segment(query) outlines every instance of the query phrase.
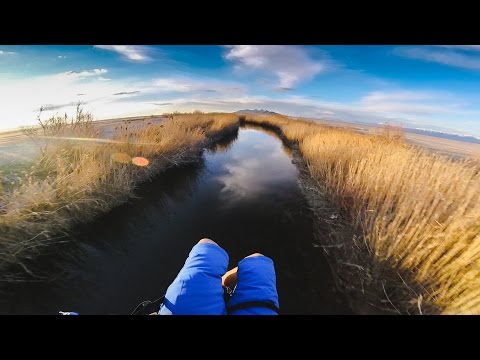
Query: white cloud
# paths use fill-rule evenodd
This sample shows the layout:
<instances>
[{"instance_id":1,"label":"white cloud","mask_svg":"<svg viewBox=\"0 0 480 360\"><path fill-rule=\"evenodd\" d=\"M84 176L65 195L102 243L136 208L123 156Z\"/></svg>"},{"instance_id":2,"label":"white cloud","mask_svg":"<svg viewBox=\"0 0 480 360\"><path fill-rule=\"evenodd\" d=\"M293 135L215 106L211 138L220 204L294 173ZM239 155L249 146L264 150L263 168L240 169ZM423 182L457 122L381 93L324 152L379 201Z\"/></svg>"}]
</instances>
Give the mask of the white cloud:
<instances>
[{"instance_id":1,"label":"white cloud","mask_svg":"<svg viewBox=\"0 0 480 360\"><path fill-rule=\"evenodd\" d=\"M147 61L151 59L147 54L147 48L143 46L133 45L96 45L95 48L97 48L115 52L121 55L125 59L132 61L142 62Z\"/></svg>"},{"instance_id":2,"label":"white cloud","mask_svg":"<svg viewBox=\"0 0 480 360\"><path fill-rule=\"evenodd\" d=\"M405 123L414 123L424 127L431 124L441 125L435 120L444 118L468 120L480 118L480 112L471 108L464 98L459 99L453 94L437 91L414 91L410 90L378 91L367 93L356 101L350 102L333 102L323 101L321 97L294 96L290 91L271 97L264 95L250 95L247 86L233 81L223 81L216 78L177 76L138 81L130 79L106 79L107 69L95 68L27 78L21 80L4 78L0 82L0 96L2 103L0 110L0 130L35 123L38 108L46 105L49 110L44 113L45 118L57 112L72 112L76 103L81 100L86 110L91 111L97 119L125 116L148 115L174 111L192 111L197 109L205 111L235 111L247 108L265 109L294 116L312 117L333 120L356 121L376 123L392 120Z\"/></svg>"},{"instance_id":3,"label":"white cloud","mask_svg":"<svg viewBox=\"0 0 480 360\"><path fill-rule=\"evenodd\" d=\"M453 132L458 131L479 135L480 133L480 126L477 125L468 127L464 124L470 120L476 119L480 118L480 111L474 107L476 100L472 98L470 103L468 98L460 97L453 93L438 91L425 91L403 90L401 91L381 91L372 92L363 97L351 107L354 112L360 111L365 115L369 115L378 123L381 117L387 121L393 121L402 124L407 127L416 127L421 126L427 128ZM454 128L452 128L452 120L458 121Z\"/></svg>"},{"instance_id":4,"label":"white cloud","mask_svg":"<svg viewBox=\"0 0 480 360\"><path fill-rule=\"evenodd\" d=\"M58 55L57 58L61 59L65 59L68 57L65 55Z\"/></svg>"},{"instance_id":5,"label":"white cloud","mask_svg":"<svg viewBox=\"0 0 480 360\"><path fill-rule=\"evenodd\" d=\"M181 94L187 98L212 99L220 99L224 97L241 97L246 91L245 86L238 83L208 78L189 78L185 76L181 77L157 78L147 81L139 81L111 79L103 77L109 70L102 68L94 68L59 73L22 79L1 79L0 84L0 96L2 103L0 110L0 129L7 129L25 125L34 124L38 109L42 106L47 107L43 116L47 117L59 112L71 112L78 101L85 103L84 109L92 111L94 116L99 119L108 117L151 114L170 110L159 109L154 103L164 103ZM158 93L158 99L153 100L154 95Z\"/></svg>"},{"instance_id":6,"label":"white cloud","mask_svg":"<svg viewBox=\"0 0 480 360\"><path fill-rule=\"evenodd\" d=\"M326 63L313 59L303 47L288 45L233 45L227 47L228 51L225 55L225 58L237 64L237 68L243 67L273 73L278 79L278 87L286 89L291 88L302 81L309 80L321 72L325 71L327 67Z\"/></svg>"},{"instance_id":7,"label":"white cloud","mask_svg":"<svg viewBox=\"0 0 480 360\"><path fill-rule=\"evenodd\" d=\"M446 48L461 50L478 51L480 51L480 45L437 45L435 46Z\"/></svg>"},{"instance_id":8,"label":"white cloud","mask_svg":"<svg viewBox=\"0 0 480 360\"><path fill-rule=\"evenodd\" d=\"M405 101L431 99L437 95L431 92L409 91L397 91L389 92L379 91L375 91L370 93L361 100L366 103L371 103L381 101L392 101L390 100L399 101Z\"/></svg>"},{"instance_id":9,"label":"white cloud","mask_svg":"<svg viewBox=\"0 0 480 360\"><path fill-rule=\"evenodd\" d=\"M417 114L433 114L441 112L446 113L452 110L452 105L448 105L442 104L441 99L445 101L446 95L437 93L420 91L395 91L391 92L375 91L363 97L360 101L361 107L366 111L377 113L386 113L384 114L397 113L410 115Z\"/></svg>"},{"instance_id":10,"label":"white cloud","mask_svg":"<svg viewBox=\"0 0 480 360\"><path fill-rule=\"evenodd\" d=\"M76 102L81 101L88 104L87 108L94 105L105 104L116 99L112 94L124 91L131 91L129 84L113 81L100 81L100 74L105 74L106 69L93 69L70 72L18 79L1 79L0 84L0 96L2 103L0 110L0 129L13 128L24 125L35 124L36 115L39 108L46 105L50 111L45 111L44 116L49 116L58 111L70 111Z\"/></svg>"},{"instance_id":11,"label":"white cloud","mask_svg":"<svg viewBox=\"0 0 480 360\"><path fill-rule=\"evenodd\" d=\"M94 77L97 76L105 74L109 71L108 70L103 68L96 68L94 69L90 69L75 71L71 71L64 73L67 76L78 78Z\"/></svg>"},{"instance_id":12,"label":"white cloud","mask_svg":"<svg viewBox=\"0 0 480 360\"><path fill-rule=\"evenodd\" d=\"M234 93L237 94L245 92L245 86L238 83L225 81L221 81L209 78L199 78L177 77L169 77L165 78L154 79L147 87L144 91L155 92L174 92L183 93L204 92L214 94L216 97L218 93L223 94L230 94Z\"/></svg>"},{"instance_id":13,"label":"white cloud","mask_svg":"<svg viewBox=\"0 0 480 360\"><path fill-rule=\"evenodd\" d=\"M162 78L153 81L152 85L160 91L165 92L191 92L199 89L203 85L198 82L191 79L185 78Z\"/></svg>"},{"instance_id":14,"label":"white cloud","mask_svg":"<svg viewBox=\"0 0 480 360\"><path fill-rule=\"evenodd\" d=\"M6 51L0 50L0 56L3 55L12 55L16 54L16 52Z\"/></svg>"},{"instance_id":15,"label":"white cloud","mask_svg":"<svg viewBox=\"0 0 480 360\"><path fill-rule=\"evenodd\" d=\"M429 47L399 47L394 50L395 54L406 57L450 66L472 70L480 70L480 56L476 55L468 54L455 51L455 49L460 47L446 46L442 46L448 49L433 49ZM469 45L466 49L473 50L480 50L474 45ZM465 50L465 46L460 46L464 48Z\"/></svg>"},{"instance_id":16,"label":"white cloud","mask_svg":"<svg viewBox=\"0 0 480 360\"><path fill-rule=\"evenodd\" d=\"M281 179L287 176L295 176L296 169L291 166L290 160L284 156L284 151L280 142L262 142L262 143L254 145L257 150L265 153L270 159L270 161L260 161L254 157L245 158L237 157L231 157L225 167L224 173L216 178L222 185L220 192L222 199L222 206L227 207L237 202L256 195L268 193L276 179ZM243 137L238 140L240 147L243 142L243 146L252 147L252 137L257 137L253 130L247 130Z\"/></svg>"}]
</instances>

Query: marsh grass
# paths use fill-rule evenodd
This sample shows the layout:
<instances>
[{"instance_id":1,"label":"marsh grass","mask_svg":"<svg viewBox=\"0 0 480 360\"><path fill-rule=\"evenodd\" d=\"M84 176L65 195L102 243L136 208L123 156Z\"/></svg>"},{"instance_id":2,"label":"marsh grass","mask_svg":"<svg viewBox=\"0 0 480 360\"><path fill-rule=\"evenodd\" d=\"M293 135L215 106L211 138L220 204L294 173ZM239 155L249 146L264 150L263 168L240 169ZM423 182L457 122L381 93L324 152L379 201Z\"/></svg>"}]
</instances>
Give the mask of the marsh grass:
<instances>
[{"instance_id":1,"label":"marsh grass","mask_svg":"<svg viewBox=\"0 0 480 360\"><path fill-rule=\"evenodd\" d=\"M159 125L154 125L145 120L139 124L125 121L116 128L113 138L101 138L91 115L78 107L75 116L53 117L39 121L39 127L26 129L26 134L36 141L41 149L39 158L8 186L2 185L0 193L0 259L1 281L21 281L25 272L30 272L25 261L38 255L44 247L66 236L75 225L86 222L131 198L138 185L164 169L196 159L203 148L218 137L225 135L238 127L238 120L236 116L208 114L175 114ZM135 158L146 159L141 162L131 160ZM148 166L136 166L136 164L148 163Z\"/></svg>"},{"instance_id":2,"label":"marsh grass","mask_svg":"<svg viewBox=\"0 0 480 360\"><path fill-rule=\"evenodd\" d=\"M403 313L404 306L396 301L401 298L406 305L418 308L418 313L480 314L480 167L478 161L470 159L459 160L427 152L405 143L401 129L389 125L375 133L361 134L351 129L326 126L315 122L281 116L246 116L241 120L272 130L288 142L296 144L316 184L343 215L354 231L349 241L350 254L345 258L338 257L338 262L372 280L369 289L361 282L361 291L365 294L371 290L383 293L396 312ZM118 125L112 138L101 138L91 116L79 108L74 117L55 117L40 122L40 126L25 132L41 146L41 155L34 163L23 169L6 170L14 174L15 182L3 182L0 191L0 281L21 281L24 273L29 271L25 261L34 257L46 246L66 236L76 224L86 222L131 198L139 184L166 168L196 159L203 148L237 129L239 124L237 115L216 113L167 114L163 123L156 125L149 123L147 117L142 123L126 121ZM134 166L133 158L148 159L148 166ZM398 274L402 288L389 285L393 282L391 274ZM346 278L352 288L352 278ZM337 224L337 232L344 230Z\"/></svg>"},{"instance_id":3,"label":"marsh grass","mask_svg":"<svg viewBox=\"0 0 480 360\"><path fill-rule=\"evenodd\" d=\"M480 168L476 162L467 159L459 160L429 153L406 143L399 128L387 127L375 134L360 134L348 129L335 128L308 121L283 117L249 116L245 121L280 129L287 139L297 143L313 177L326 188L328 196L349 218L362 238L366 249L373 255L378 263L385 263L394 270L405 272L424 290L411 299L412 303L430 303L445 314L480 314Z\"/></svg>"}]
</instances>

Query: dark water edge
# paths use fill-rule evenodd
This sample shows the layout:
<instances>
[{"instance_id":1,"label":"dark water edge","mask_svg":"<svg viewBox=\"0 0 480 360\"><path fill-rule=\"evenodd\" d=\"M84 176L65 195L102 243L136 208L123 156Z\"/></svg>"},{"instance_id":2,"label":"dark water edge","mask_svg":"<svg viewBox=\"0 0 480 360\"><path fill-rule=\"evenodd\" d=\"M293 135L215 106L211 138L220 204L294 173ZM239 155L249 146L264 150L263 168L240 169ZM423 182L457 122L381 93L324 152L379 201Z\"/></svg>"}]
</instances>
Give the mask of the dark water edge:
<instances>
[{"instance_id":1,"label":"dark water edge","mask_svg":"<svg viewBox=\"0 0 480 360\"><path fill-rule=\"evenodd\" d=\"M137 197L86 226L77 229L66 244L55 246L32 265L35 272L48 278L6 286L0 298L0 313L43 313L54 314L61 310L69 310L87 314L127 314L141 301L160 297L180 269L192 246L202 237L213 238L230 254L230 268L248 254L259 251L273 258L277 272L277 284L282 314L350 314L351 310L335 287L330 268L318 245L313 214L299 183L299 173L292 161L292 151L270 133L246 128L236 135L218 142L205 152L198 162L166 171L142 186L137 193Z\"/></svg>"}]
</instances>

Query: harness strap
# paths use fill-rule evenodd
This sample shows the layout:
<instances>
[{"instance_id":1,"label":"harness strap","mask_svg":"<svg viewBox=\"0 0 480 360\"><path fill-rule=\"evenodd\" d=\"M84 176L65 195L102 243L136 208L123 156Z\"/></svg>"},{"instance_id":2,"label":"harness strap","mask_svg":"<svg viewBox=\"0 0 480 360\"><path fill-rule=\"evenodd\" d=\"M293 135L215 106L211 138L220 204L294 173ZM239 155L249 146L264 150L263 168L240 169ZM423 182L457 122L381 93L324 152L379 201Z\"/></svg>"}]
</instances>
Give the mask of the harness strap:
<instances>
[{"instance_id":1,"label":"harness strap","mask_svg":"<svg viewBox=\"0 0 480 360\"><path fill-rule=\"evenodd\" d=\"M277 306L270 302L262 301L250 301L248 302L238 303L227 308L227 313L230 314L235 311L252 307L263 307L268 308L274 311L275 311L278 315L280 310Z\"/></svg>"},{"instance_id":2,"label":"harness strap","mask_svg":"<svg viewBox=\"0 0 480 360\"><path fill-rule=\"evenodd\" d=\"M141 315L150 314L153 312L158 312L160 307L164 301L165 297L165 295L160 298L154 301L153 302L148 300L141 303L135 308L131 314L132 315Z\"/></svg>"}]
</instances>

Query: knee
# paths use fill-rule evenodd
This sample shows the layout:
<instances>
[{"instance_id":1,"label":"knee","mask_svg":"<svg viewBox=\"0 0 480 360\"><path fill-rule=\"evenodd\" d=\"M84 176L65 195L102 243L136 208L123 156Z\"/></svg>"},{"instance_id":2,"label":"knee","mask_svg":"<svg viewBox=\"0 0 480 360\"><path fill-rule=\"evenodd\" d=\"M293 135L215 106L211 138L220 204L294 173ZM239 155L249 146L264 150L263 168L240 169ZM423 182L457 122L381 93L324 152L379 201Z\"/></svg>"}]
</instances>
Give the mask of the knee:
<instances>
[{"instance_id":1,"label":"knee","mask_svg":"<svg viewBox=\"0 0 480 360\"><path fill-rule=\"evenodd\" d=\"M201 239L198 243L199 244L212 243L210 244L219 245L214 241L212 240L207 238L205 238Z\"/></svg>"},{"instance_id":2,"label":"knee","mask_svg":"<svg viewBox=\"0 0 480 360\"><path fill-rule=\"evenodd\" d=\"M263 254L259 253L254 253L245 257L246 258L261 256L265 256Z\"/></svg>"}]
</instances>

